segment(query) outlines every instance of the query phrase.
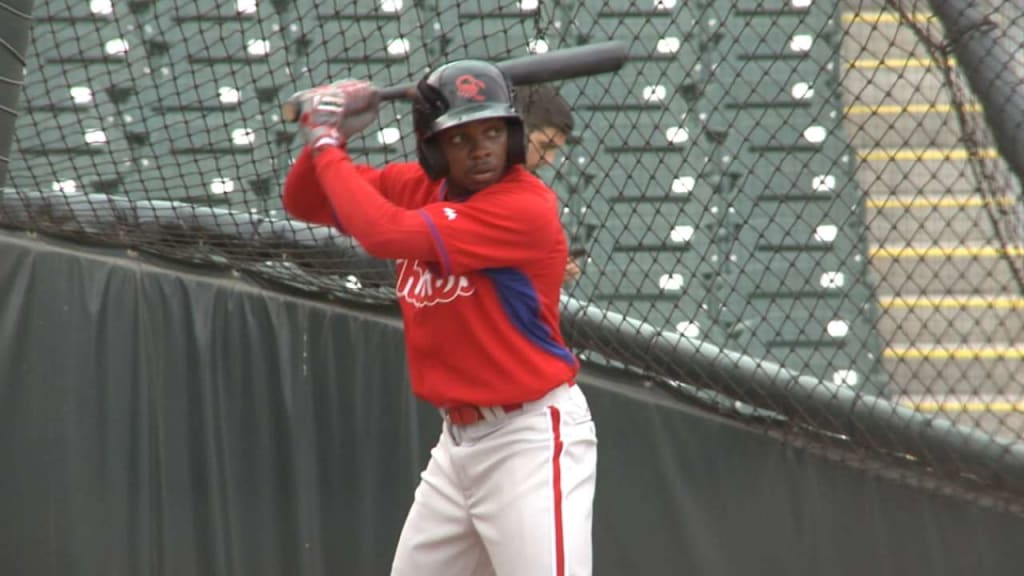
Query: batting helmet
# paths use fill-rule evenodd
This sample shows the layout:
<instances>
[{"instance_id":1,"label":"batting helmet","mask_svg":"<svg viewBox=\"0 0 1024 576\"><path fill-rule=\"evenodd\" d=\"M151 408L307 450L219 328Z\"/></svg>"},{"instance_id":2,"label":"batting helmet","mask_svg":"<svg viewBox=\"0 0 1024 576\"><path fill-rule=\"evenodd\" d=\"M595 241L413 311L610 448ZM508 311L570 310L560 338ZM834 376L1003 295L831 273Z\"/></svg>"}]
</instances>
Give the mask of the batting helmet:
<instances>
[{"instance_id":1,"label":"batting helmet","mask_svg":"<svg viewBox=\"0 0 1024 576\"><path fill-rule=\"evenodd\" d=\"M478 60L460 60L438 67L418 83L413 106L413 121L417 139L417 153L420 164L431 179L444 178L448 173L448 162L435 136L442 130L477 120L503 118L508 122L508 166L524 163L526 158L526 135L522 119L515 107L512 85L502 71L493 64Z\"/></svg>"}]
</instances>

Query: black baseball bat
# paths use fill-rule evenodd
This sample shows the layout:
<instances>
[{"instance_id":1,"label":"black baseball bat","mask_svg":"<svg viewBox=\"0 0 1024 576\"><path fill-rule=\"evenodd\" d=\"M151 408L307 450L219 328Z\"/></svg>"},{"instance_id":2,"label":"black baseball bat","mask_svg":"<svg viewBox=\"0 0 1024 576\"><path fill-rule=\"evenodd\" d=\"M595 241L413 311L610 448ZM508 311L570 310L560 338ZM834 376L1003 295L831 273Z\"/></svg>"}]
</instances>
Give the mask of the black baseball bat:
<instances>
[{"instance_id":1,"label":"black baseball bat","mask_svg":"<svg viewBox=\"0 0 1024 576\"><path fill-rule=\"evenodd\" d=\"M503 61L496 64L509 78L513 85L533 84L612 72L622 68L628 57L628 50L625 44L619 41L609 41L546 52ZM380 100L412 99L415 93L415 83L409 83L380 89ZM281 107L281 117L286 122L295 122L301 113L301 98L305 91L301 91L292 95Z\"/></svg>"}]
</instances>

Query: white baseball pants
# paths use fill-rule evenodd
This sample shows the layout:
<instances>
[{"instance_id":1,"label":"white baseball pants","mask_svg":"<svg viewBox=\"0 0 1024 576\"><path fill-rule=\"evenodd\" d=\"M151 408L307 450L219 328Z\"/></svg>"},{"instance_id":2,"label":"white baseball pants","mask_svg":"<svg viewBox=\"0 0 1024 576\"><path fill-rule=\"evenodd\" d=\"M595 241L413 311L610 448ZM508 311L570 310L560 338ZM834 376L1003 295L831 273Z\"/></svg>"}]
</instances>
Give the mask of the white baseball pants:
<instances>
[{"instance_id":1,"label":"white baseball pants","mask_svg":"<svg viewBox=\"0 0 1024 576\"><path fill-rule=\"evenodd\" d=\"M592 571L592 517L596 470L597 446L595 427L585 398L578 386L562 385L537 401L526 403L522 410L500 414L464 427L446 422L421 480L401 534L391 572L392 576L590 576Z\"/></svg>"}]
</instances>

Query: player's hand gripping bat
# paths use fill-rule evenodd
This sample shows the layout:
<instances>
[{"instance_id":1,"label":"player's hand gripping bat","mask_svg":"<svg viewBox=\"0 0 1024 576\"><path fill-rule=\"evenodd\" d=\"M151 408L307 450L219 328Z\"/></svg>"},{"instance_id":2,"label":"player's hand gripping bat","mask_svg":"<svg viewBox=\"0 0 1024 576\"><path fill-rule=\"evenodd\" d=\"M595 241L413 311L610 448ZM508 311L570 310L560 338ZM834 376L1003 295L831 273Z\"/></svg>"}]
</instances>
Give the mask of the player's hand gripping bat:
<instances>
[{"instance_id":1,"label":"player's hand gripping bat","mask_svg":"<svg viewBox=\"0 0 1024 576\"><path fill-rule=\"evenodd\" d=\"M513 85L525 85L592 75L615 71L621 68L629 57L626 45L618 40L585 45L507 60L496 64L509 78ZM302 95L307 91L301 91L291 96L281 107L281 119L286 122L296 122L301 114ZM404 84L381 89L379 95L381 100L411 99L415 93L415 84Z\"/></svg>"}]
</instances>

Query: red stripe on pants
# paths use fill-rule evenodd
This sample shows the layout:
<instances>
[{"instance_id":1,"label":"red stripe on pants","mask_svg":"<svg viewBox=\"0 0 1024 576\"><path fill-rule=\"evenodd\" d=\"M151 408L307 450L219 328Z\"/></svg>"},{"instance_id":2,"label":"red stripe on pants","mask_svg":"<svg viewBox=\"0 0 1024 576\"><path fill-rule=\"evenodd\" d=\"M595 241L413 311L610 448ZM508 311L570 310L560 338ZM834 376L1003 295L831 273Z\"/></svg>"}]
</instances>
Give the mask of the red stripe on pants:
<instances>
[{"instance_id":1,"label":"red stripe on pants","mask_svg":"<svg viewBox=\"0 0 1024 576\"><path fill-rule=\"evenodd\" d=\"M555 538L556 572L557 576L564 576L565 572L564 543L563 535L561 479L560 458L563 447L560 431L560 414L558 408L551 406L550 410L554 440L554 448L552 461L553 473L554 516L555 528Z\"/></svg>"}]
</instances>

